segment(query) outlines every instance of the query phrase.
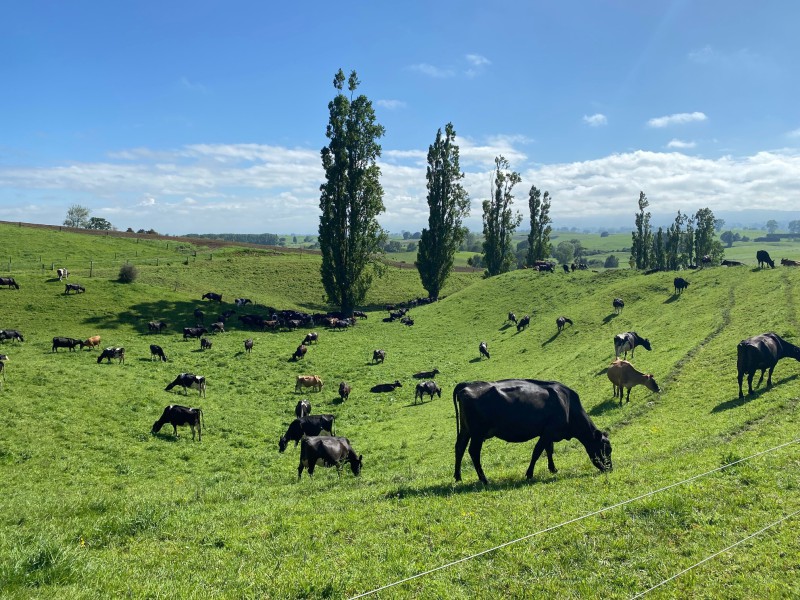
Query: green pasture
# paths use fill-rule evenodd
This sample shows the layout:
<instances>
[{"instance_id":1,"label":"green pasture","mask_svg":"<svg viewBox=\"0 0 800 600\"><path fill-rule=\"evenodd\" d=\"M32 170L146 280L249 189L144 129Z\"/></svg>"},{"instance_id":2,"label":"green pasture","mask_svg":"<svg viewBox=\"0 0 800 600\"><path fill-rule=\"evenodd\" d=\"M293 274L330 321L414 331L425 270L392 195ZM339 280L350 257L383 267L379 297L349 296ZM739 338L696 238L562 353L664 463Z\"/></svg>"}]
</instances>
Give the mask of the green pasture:
<instances>
[{"instance_id":1,"label":"green pasture","mask_svg":"<svg viewBox=\"0 0 800 600\"><path fill-rule=\"evenodd\" d=\"M393 268L376 281L367 301L368 318L345 332L318 329L320 339L297 364L288 360L306 331L272 333L246 330L234 318L206 352L179 334L199 306L210 316L232 307L233 297L250 297L259 305L324 311L318 256L231 249L209 253L195 247L168 255L155 243L134 284L117 283L118 260L89 272L65 258L87 293L67 296L47 265L11 269L22 289L0 289L0 328L21 330L26 341L0 343L9 358L0 395L0 597L13 598L173 597L178 598L348 598L538 532L543 533L380 592L379 598L630 598L799 510L800 458L799 437L800 363L785 358L775 369L773 387L739 400L736 382L736 343L766 330L800 343L800 269L757 270L754 258L743 268L710 268L683 274L691 284L681 296L672 295L673 273L640 274L627 270L546 274L523 270L486 280L478 274L454 274L441 302L411 309L414 327L382 322L384 305L424 295L415 271ZM557 380L575 389L596 425L610 432L615 470L598 473L577 440L556 443L554 460L560 472L550 475L542 457L530 482L524 478L533 445L487 441L481 458L490 485L482 487L465 455L462 484L453 482L455 423L451 391L457 382L511 377ZM649 593L654 598L800 597L798 518L794 516ZM278 439L292 419L296 401L309 397L314 412L336 415L336 434L347 436L364 461L361 477L322 468L297 480L298 448L278 453ZM129 256L150 246L133 240L102 239L0 226L4 249L12 256L69 254L88 259L100 252ZM650 339L652 352L638 348L632 363L658 380L662 394L634 387L629 404L615 402L604 370L613 358L613 335L631 329ZM193 441L188 428L151 435L150 427L171 402L204 408L203 441ZM52 336L102 336L102 346L125 346L126 363L96 364L97 350L51 352ZM439 368L443 397L414 404L414 371ZM207 376L207 398L163 389L178 373L189 371ZM294 393L297 374L319 374L326 383L321 393ZM505 319L508 312L531 315L531 326L520 332ZM404 385L392 394L370 394L371 385L398 380ZM148 334L146 321L163 318L170 326L164 334ZM150 343L162 345L170 362L150 362ZM351 399L342 404L335 389L343 379L352 385ZM662 491L655 491L745 458L743 462ZM207 290L224 293L221 306L199 299ZM568 315L575 323L558 334L554 319ZM370 364L376 347L388 351L384 364ZM486 340L492 359L479 360L479 342ZM619 316L610 307L615 296L627 304ZM248 336L256 341L251 355L242 350Z\"/></svg>"}]
</instances>

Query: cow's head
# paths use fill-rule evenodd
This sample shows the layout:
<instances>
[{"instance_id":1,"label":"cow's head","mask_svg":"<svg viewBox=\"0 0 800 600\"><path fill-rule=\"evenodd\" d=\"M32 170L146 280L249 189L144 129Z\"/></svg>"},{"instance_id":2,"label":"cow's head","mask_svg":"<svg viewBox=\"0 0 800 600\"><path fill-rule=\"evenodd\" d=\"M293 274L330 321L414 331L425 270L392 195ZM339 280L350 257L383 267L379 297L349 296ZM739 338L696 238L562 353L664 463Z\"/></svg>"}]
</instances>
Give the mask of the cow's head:
<instances>
[{"instance_id":1,"label":"cow's head","mask_svg":"<svg viewBox=\"0 0 800 600\"><path fill-rule=\"evenodd\" d=\"M157 434L161 429L163 425L163 423L159 420L153 424L151 431L152 434Z\"/></svg>"},{"instance_id":2,"label":"cow's head","mask_svg":"<svg viewBox=\"0 0 800 600\"><path fill-rule=\"evenodd\" d=\"M652 374L645 375L644 384L647 388L656 393L660 393L660 388L654 378Z\"/></svg>"},{"instance_id":3,"label":"cow's head","mask_svg":"<svg viewBox=\"0 0 800 600\"><path fill-rule=\"evenodd\" d=\"M587 451L592 462L600 471L613 470L612 461L611 457L612 449L607 432L595 430L592 440L586 447Z\"/></svg>"},{"instance_id":4,"label":"cow's head","mask_svg":"<svg viewBox=\"0 0 800 600\"><path fill-rule=\"evenodd\" d=\"M644 347L646 350L650 351L651 349L651 345L648 339L641 338L641 340L640 345Z\"/></svg>"},{"instance_id":5,"label":"cow's head","mask_svg":"<svg viewBox=\"0 0 800 600\"><path fill-rule=\"evenodd\" d=\"M287 440L286 436L281 436L279 439L279 452L282 453L284 452L288 444L288 440Z\"/></svg>"},{"instance_id":6,"label":"cow's head","mask_svg":"<svg viewBox=\"0 0 800 600\"><path fill-rule=\"evenodd\" d=\"M354 475L357 476L360 474L362 466L363 461L362 459L362 455L359 455L357 459L351 459L350 462L351 469Z\"/></svg>"}]
</instances>

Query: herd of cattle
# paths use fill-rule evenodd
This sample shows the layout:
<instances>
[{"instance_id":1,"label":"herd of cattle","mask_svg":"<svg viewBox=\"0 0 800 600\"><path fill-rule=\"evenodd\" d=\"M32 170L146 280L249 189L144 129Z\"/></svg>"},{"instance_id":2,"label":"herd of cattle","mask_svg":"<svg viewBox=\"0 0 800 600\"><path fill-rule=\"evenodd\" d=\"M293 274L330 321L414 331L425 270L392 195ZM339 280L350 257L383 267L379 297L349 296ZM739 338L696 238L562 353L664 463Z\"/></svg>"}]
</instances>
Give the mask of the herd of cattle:
<instances>
[{"instance_id":1,"label":"herd of cattle","mask_svg":"<svg viewBox=\"0 0 800 600\"><path fill-rule=\"evenodd\" d=\"M510 442L524 442L538 437L526 476L532 478L535 464L543 451L547 453L548 469L554 474L553 444L564 439L577 438L585 448L592 463L601 471L612 469L611 444L607 433L598 429L583 408L577 393L561 383L528 379L510 379L491 382L458 383L452 392L457 424L454 478L460 482L463 455L467 447L480 482L488 483L479 459L484 440L494 437ZM364 457L356 454L347 438L335 435L335 416L330 414L312 415L310 402L303 398L295 408L295 417L279 440L278 451L283 453L291 441L301 446L298 479L306 469L311 477L316 466L335 467L339 473L346 462L354 474L360 474ZM737 347L737 375L740 399L745 374L748 382L748 394L753 392L752 381L756 372L761 371L759 387L768 369L767 386L771 386L773 369L781 358L790 357L800 361L800 348L771 332L740 341ZM651 343L634 330L613 336L615 359L606 370L614 395L622 406L625 389L629 401L632 388L640 384L656 394L661 391L652 374L640 373L627 359L639 347L652 351ZM240 325L261 329L286 330L323 325L333 330L356 326L356 318L368 318L365 313L357 311L349 318L337 313L311 314L267 308L268 317L256 314L239 315ZM202 440L203 409L170 404L150 429L156 435L165 424L172 424L175 437L179 426L190 426L193 439ZM414 402L441 397L442 388L434 381L439 369L414 373L413 378L424 380L416 384ZM206 378L192 373L181 373L164 388L169 391L176 387L197 390L201 397L206 397ZM183 339L200 338L201 349L211 349L211 341L203 336L210 331L204 326L205 314L199 308L193 312L196 325L183 328ZM51 350L99 347L101 338L96 335L85 340L61 336L52 338ZM320 393L324 384L320 375L297 375L294 392L301 393L307 388ZM405 324L414 324L407 313L409 307L430 301L418 299L404 305L387 307L390 316L383 321L405 320ZM125 348L111 346L103 349L96 361L125 363ZM297 361L304 359L310 343L318 343L319 333L309 332L288 360ZM234 309L220 313L211 325L211 333L223 333L226 320L235 314ZM375 385L369 390L374 393L391 392L403 386L400 380ZM0 341L24 341L23 335L15 329L0 329ZM529 314L518 320L512 311L507 317L521 333L531 323ZM147 323L148 332L162 334L169 325L160 320ZM167 358L162 346L150 344L151 358L166 362ZM688 288L689 282L680 276L674 279L674 293L678 295ZM338 390L341 400L346 402L351 392L351 385L341 380ZM387 356L385 349L374 349L371 364L385 363ZM759 267L776 265L765 251L758 251ZM573 320L559 315L556 324L559 335ZM479 342L479 359L490 359L487 342ZM222 294L208 292L201 298L222 304ZM612 307L618 315L626 305L621 298L613 298ZM0 278L0 284L16 289L21 288L13 278ZM7 354L0 354L0 373L4 382ZM83 286L68 283L65 292L85 292ZM248 298L236 298L235 304L238 309L252 303ZM254 342L252 338L244 341L245 353L252 352ZM67 269L58 269L59 281L69 276ZM782 259L781 265L800 266L800 262ZM735 261L727 261L727 266L736 266Z\"/></svg>"}]
</instances>

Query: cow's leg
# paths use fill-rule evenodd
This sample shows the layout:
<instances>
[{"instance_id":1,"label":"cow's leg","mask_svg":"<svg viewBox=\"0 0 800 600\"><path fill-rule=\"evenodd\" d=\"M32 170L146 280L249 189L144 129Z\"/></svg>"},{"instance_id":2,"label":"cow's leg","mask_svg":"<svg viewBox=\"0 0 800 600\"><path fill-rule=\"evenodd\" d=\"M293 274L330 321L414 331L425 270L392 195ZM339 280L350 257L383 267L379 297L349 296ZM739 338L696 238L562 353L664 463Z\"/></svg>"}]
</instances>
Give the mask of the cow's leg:
<instances>
[{"instance_id":1,"label":"cow's leg","mask_svg":"<svg viewBox=\"0 0 800 600\"><path fill-rule=\"evenodd\" d=\"M472 437L472 439L469 445L469 453L475 469L480 481L488 486L488 482L481 466L480 459L480 455L483 442L483 438Z\"/></svg>"},{"instance_id":2,"label":"cow's leg","mask_svg":"<svg viewBox=\"0 0 800 600\"><path fill-rule=\"evenodd\" d=\"M755 370L754 372L749 373L747 378L748 384L748 395L752 394L753 393L753 389L752 382L755 374Z\"/></svg>"},{"instance_id":3,"label":"cow's leg","mask_svg":"<svg viewBox=\"0 0 800 600\"><path fill-rule=\"evenodd\" d=\"M553 441L548 441L545 446L545 450L547 455L548 465L548 470L555 475L558 471L554 464L553 457L554 445Z\"/></svg>"},{"instance_id":4,"label":"cow's leg","mask_svg":"<svg viewBox=\"0 0 800 600\"><path fill-rule=\"evenodd\" d=\"M541 454L545 450L546 446L546 443L541 436L534 447L530 464L526 472L526 479L532 479L535 465Z\"/></svg>"},{"instance_id":5,"label":"cow's leg","mask_svg":"<svg viewBox=\"0 0 800 600\"><path fill-rule=\"evenodd\" d=\"M628 387L627 390L626 403L629 402L630 396L631 391L632 387Z\"/></svg>"},{"instance_id":6,"label":"cow's leg","mask_svg":"<svg viewBox=\"0 0 800 600\"><path fill-rule=\"evenodd\" d=\"M177 425L173 424L173 433L176 438L178 437L177 429Z\"/></svg>"},{"instance_id":7,"label":"cow's leg","mask_svg":"<svg viewBox=\"0 0 800 600\"><path fill-rule=\"evenodd\" d=\"M744 375L744 371L740 369L737 375L737 376L739 392L739 398L743 398L742 386Z\"/></svg>"},{"instance_id":8,"label":"cow's leg","mask_svg":"<svg viewBox=\"0 0 800 600\"><path fill-rule=\"evenodd\" d=\"M298 482L301 478L301 477L304 467L302 460L301 460L298 467Z\"/></svg>"},{"instance_id":9,"label":"cow's leg","mask_svg":"<svg viewBox=\"0 0 800 600\"><path fill-rule=\"evenodd\" d=\"M455 468L454 475L455 481L461 481L461 464L463 456L469 442L470 438L469 432L462 429L459 433L455 445Z\"/></svg>"},{"instance_id":10,"label":"cow's leg","mask_svg":"<svg viewBox=\"0 0 800 600\"><path fill-rule=\"evenodd\" d=\"M767 383L767 387L771 387L772 385L772 374L775 367L775 365L773 365L773 366L769 368L768 375Z\"/></svg>"},{"instance_id":11,"label":"cow's leg","mask_svg":"<svg viewBox=\"0 0 800 600\"><path fill-rule=\"evenodd\" d=\"M761 371L760 377L756 385L757 389L762 384L764 377L765 371L766 373L766 368L763 368Z\"/></svg>"}]
</instances>

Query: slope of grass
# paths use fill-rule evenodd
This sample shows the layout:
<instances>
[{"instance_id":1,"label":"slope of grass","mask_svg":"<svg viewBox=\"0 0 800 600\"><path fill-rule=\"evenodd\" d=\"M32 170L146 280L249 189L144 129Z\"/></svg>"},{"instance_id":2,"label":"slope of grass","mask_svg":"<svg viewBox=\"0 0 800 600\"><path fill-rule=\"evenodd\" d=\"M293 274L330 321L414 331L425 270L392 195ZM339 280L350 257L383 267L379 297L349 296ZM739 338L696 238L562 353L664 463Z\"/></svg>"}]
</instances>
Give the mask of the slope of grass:
<instances>
[{"instance_id":1,"label":"slope of grass","mask_svg":"<svg viewBox=\"0 0 800 600\"><path fill-rule=\"evenodd\" d=\"M445 300L410 311L417 324L383 323L378 309L349 331L323 331L302 362L287 360L306 332L260 333L237 328L211 337L214 348L205 352L178 334L197 305L209 312L230 307L199 303L200 293L213 290L281 307L322 307L316 264L309 258L230 254L178 266L143 266L137 284L116 284L114 272L88 280L86 294L64 297L62 285L34 272L21 273L22 290L0 290L3 312L0 327L21 329L25 343L4 342L0 351L10 355L0 399L0 480L4 482L0 518L0 588L6 597L90 598L122 595L188 597L340 597L354 595L649 492L798 437L798 363L784 359L775 370L773 387L738 400L734 352L739 339L770 330L797 342L800 270L708 269L686 275L692 284L681 297L672 296L672 274L640 275L626 271L543 274L523 270L492 279L455 278ZM791 445L716 473L577 522L389 590L382 597L630 597L798 509L798 447ZM456 382L509 377L556 379L574 388L597 425L610 431L615 470L599 475L575 439L555 445L556 476L538 463L533 482L523 479L533 445L487 441L482 462L491 484L481 487L466 457L463 483L453 484L454 415L451 394ZM796 518L695 570L651 594L656 597L790 597L798 595ZM322 469L297 481L298 450L276 451L300 397L310 398L314 413L335 413L337 434L347 436L365 461L361 477ZM654 350L637 349L633 363L653 374L664 390L659 396L636 387L623 407L613 400L605 369L613 357L612 335L631 329L650 339ZM148 430L169 402L203 406L205 417L203 442L193 442L186 428L176 440L168 427L154 437ZM96 364L96 351L50 352L54 335L92 336L127 349L126 364ZM414 272L394 270L371 291L371 307L420 295ZM443 398L415 406L412 373L437 366ZM208 398L164 392L164 385L186 370L208 378ZM294 377L303 373L319 373L326 383L321 393L294 394ZM508 311L531 315L531 327L521 332L504 322ZM369 394L371 385L399 379L404 385L393 394ZM171 329L162 335L145 333L150 318L168 319ZM162 344L170 362L150 362L148 343ZM350 401L340 403L335 388L341 379L353 385ZM558 334L554 320L563 313L576 323ZM388 350L385 364L370 364L375 347ZM618 295L627 301L621 315L614 315L610 300ZM487 341L492 359L479 360L478 342ZM253 355L243 354L243 339L255 338Z\"/></svg>"}]
</instances>

